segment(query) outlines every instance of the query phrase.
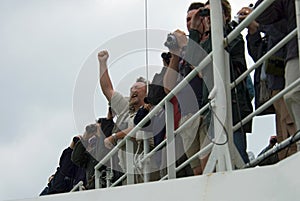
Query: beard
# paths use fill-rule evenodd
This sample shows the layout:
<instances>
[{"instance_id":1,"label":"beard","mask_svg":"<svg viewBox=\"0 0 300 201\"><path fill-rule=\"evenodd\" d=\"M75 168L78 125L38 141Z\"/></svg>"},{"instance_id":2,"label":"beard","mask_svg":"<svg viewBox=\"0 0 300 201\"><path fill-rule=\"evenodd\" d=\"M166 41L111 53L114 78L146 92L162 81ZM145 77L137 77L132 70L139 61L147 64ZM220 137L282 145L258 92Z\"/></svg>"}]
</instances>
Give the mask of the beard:
<instances>
[{"instance_id":1,"label":"beard","mask_svg":"<svg viewBox=\"0 0 300 201\"><path fill-rule=\"evenodd\" d=\"M129 108L131 112L135 112L136 108L140 107L142 105L140 99L141 98L135 97L133 99L132 97L129 101Z\"/></svg>"},{"instance_id":2,"label":"beard","mask_svg":"<svg viewBox=\"0 0 300 201\"><path fill-rule=\"evenodd\" d=\"M134 106L138 104L139 102L139 100L136 96L135 98L131 98L129 101L129 106Z\"/></svg>"}]
</instances>

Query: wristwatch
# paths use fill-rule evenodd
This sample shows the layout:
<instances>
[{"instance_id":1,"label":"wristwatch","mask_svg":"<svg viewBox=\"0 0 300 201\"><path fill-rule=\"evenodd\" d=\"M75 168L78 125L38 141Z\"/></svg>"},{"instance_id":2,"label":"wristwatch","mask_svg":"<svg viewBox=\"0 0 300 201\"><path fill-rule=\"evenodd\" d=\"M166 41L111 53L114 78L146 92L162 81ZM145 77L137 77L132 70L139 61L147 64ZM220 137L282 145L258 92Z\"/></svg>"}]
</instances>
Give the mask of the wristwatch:
<instances>
[{"instance_id":1,"label":"wristwatch","mask_svg":"<svg viewBox=\"0 0 300 201\"><path fill-rule=\"evenodd\" d=\"M113 132L112 137L114 141L114 144L117 144L117 139L118 141L116 133L114 133Z\"/></svg>"}]
</instances>

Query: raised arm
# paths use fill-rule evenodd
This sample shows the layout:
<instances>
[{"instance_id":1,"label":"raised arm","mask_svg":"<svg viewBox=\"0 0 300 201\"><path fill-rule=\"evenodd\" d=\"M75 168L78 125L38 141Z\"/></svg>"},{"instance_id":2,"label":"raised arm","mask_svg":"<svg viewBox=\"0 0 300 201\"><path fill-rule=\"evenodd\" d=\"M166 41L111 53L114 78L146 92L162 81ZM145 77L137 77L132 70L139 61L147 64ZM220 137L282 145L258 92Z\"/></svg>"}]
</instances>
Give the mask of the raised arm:
<instances>
[{"instance_id":1,"label":"raised arm","mask_svg":"<svg viewBox=\"0 0 300 201\"><path fill-rule=\"evenodd\" d=\"M170 63L167 69L163 80L164 88L165 93L169 93L175 86L177 81L178 76L178 72L180 57L181 52L183 47L185 47L187 43L187 39L185 34L183 31L177 30L173 33L177 40L178 46L178 47L174 49L170 49L169 47L169 52L171 52L172 56L170 60Z\"/></svg>"},{"instance_id":2,"label":"raised arm","mask_svg":"<svg viewBox=\"0 0 300 201\"><path fill-rule=\"evenodd\" d=\"M104 50L98 53L99 69L99 75L100 85L103 93L108 101L110 102L113 94L114 92L113 86L108 72L107 65L107 60L109 56L108 51Z\"/></svg>"},{"instance_id":3,"label":"raised arm","mask_svg":"<svg viewBox=\"0 0 300 201\"><path fill-rule=\"evenodd\" d=\"M194 68L194 66L198 66L201 61L207 56L207 52L201 47L200 42L200 41L207 40L208 35L210 27L210 22L208 17L202 16L200 14L201 8L200 8L192 15L191 22L189 32L189 38L188 42L184 59L190 64L193 65L190 67Z\"/></svg>"},{"instance_id":4,"label":"raised arm","mask_svg":"<svg viewBox=\"0 0 300 201\"><path fill-rule=\"evenodd\" d=\"M246 37L247 43L248 54L250 55L255 62L261 57L262 53L262 38L260 34L259 28L259 24L254 20L248 26L248 33ZM238 12L239 20L240 22L244 20L252 11L252 9L248 7L244 7L239 11Z\"/></svg>"}]
</instances>

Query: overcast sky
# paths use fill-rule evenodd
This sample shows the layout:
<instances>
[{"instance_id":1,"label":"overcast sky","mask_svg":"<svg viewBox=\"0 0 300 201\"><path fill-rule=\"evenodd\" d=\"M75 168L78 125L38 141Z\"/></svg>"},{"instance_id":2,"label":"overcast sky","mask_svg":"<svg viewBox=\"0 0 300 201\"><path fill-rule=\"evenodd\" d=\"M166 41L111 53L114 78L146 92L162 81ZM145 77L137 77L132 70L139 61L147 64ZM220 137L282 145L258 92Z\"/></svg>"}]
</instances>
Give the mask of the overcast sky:
<instances>
[{"instance_id":1,"label":"overcast sky","mask_svg":"<svg viewBox=\"0 0 300 201\"><path fill-rule=\"evenodd\" d=\"M36 197L47 183L47 179L56 169L61 152L69 145L73 136L82 133L85 125L94 121L95 118L106 114L107 103L98 86L98 80L97 51L106 47L112 54L110 60L112 66L110 70L115 88L126 95L129 91L129 85L133 83L133 79L141 75L145 76L145 52L138 50L141 45L138 39L144 44L143 35L145 27L145 6L142 0L46 0L0 0L0 85L1 89L0 122L1 139L0 144L1 161L0 182L0 200L16 199ZM156 66L160 65L160 52L163 47L161 35L179 29L186 31L185 21L186 9L192 1L182 0L153 0L148 2L148 28L152 29L149 35L155 38L149 45L152 49L149 53L150 77L157 70ZM256 154L268 143L268 137L274 133L273 117L254 119L253 134L248 137L248 148ZM251 1L230 0L234 14L243 6L247 6ZM129 45L132 49L121 49L125 44Z\"/></svg>"}]
</instances>

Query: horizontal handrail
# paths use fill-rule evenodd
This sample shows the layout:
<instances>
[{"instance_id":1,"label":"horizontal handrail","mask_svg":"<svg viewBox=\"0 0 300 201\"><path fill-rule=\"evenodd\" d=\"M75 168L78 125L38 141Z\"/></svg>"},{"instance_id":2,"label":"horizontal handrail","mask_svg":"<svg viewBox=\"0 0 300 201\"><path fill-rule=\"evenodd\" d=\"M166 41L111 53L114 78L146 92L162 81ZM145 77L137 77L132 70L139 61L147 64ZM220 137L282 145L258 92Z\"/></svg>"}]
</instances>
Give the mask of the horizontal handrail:
<instances>
[{"instance_id":1,"label":"horizontal handrail","mask_svg":"<svg viewBox=\"0 0 300 201\"><path fill-rule=\"evenodd\" d=\"M116 181L112 184L111 185L110 187L113 187L117 185L118 184L127 177L127 172L125 173Z\"/></svg>"},{"instance_id":2,"label":"horizontal handrail","mask_svg":"<svg viewBox=\"0 0 300 201\"><path fill-rule=\"evenodd\" d=\"M240 23L239 24L225 39L224 41L225 47L233 41L248 25L254 20L268 7L276 0L263 0L260 5L257 7Z\"/></svg>"},{"instance_id":3,"label":"horizontal handrail","mask_svg":"<svg viewBox=\"0 0 300 201\"><path fill-rule=\"evenodd\" d=\"M208 103L198 111L192 116L178 128L174 131L174 135L176 136L179 132L191 122L194 120L206 110L208 109L209 105L209 103ZM141 159L141 163L142 163L148 158L154 155L156 151L163 147L166 143L167 140L165 138L163 141L147 154Z\"/></svg>"},{"instance_id":4,"label":"horizontal handrail","mask_svg":"<svg viewBox=\"0 0 300 201\"><path fill-rule=\"evenodd\" d=\"M189 158L184 162L176 168L176 172L177 172L181 170L186 166L192 161L198 157L202 156L203 155L204 155L211 150L214 144L212 143L210 143L207 145L192 156ZM168 178L168 175L163 176L160 180L164 180Z\"/></svg>"},{"instance_id":5,"label":"horizontal handrail","mask_svg":"<svg viewBox=\"0 0 300 201\"><path fill-rule=\"evenodd\" d=\"M295 135L291 136L280 143L279 143L275 146L253 160L246 164L245 165L243 168L247 168L254 167L258 165L263 161L272 155L275 154L289 146L293 143L294 143L300 140L300 130L298 130Z\"/></svg>"},{"instance_id":6,"label":"horizontal handrail","mask_svg":"<svg viewBox=\"0 0 300 201\"><path fill-rule=\"evenodd\" d=\"M267 59L275 53L281 48L290 40L297 35L297 29L295 29L291 32L283 39L276 45L264 55L256 62L241 75L233 82L231 84L231 88L233 88L248 76L251 72L257 68Z\"/></svg>"},{"instance_id":7,"label":"horizontal handrail","mask_svg":"<svg viewBox=\"0 0 300 201\"><path fill-rule=\"evenodd\" d=\"M134 134L142 128L147 122L165 106L166 102L171 100L175 95L187 85L189 81L193 79L203 69L212 62L212 51L201 61L199 65L194 68L187 76L166 95L160 103L156 106L123 138L95 167L95 175L98 176L97 170L104 164L117 152L119 148L125 144L126 140L134 136ZM233 41L240 33L240 32L262 13L274 0L265 0L223 40L225 47ZM247 77L252 71L258 67L267 59L294 37L297 33L297 30L295 29L257 61L254 65L249 68L233 82L229 84L232 89L239 83ZM233 126L233 132L240 128L241 125L246 123L252 119L255 116L271 105L275 101L281 97L289 91L296 86L300 85L300 78L273 97L268 101L237 124ZM188 159L175 169L177 173L179 171L193 160L205 153L209 152L213 147L214 143L211 143L205 147ZM204 111L208 109L209 103L202 108L195 114L185 122L176 130L174 132L175 135L179 133L191 122L201 115ZM165 145L167 140L165 139L157 146L151 151L143 156L140 163L144 163L146 159L147 159L154 155L156 151L157 151ZM127 172L113 184L110 186L114 186L124 179L128 175ZM168 178L168 174L160 179L163 180Z\"/></svg>"},{"instance_id":8,"label":"horizontal handrail","mask_svg":"<svg viewBox=\"0 0 300 201\"><path fill-rule=\"evenodd\" d=\"M77 190L82 191L83 189L83 181L79 181L71 190L70 192L75 192Z\"/></svg>"},{"instance_id":9,"label":"horizontal handrail","mask_svg":"<svg viewBox=\"0 0 300 201\"><path fill-rule=\"evenodd\" d=\"M169 101L183 88L187 85L190 80L194 77L204 68L212 61L212 53L210 53L204 58L202 62L189 73L189 75L184 78L182 82L181 82L172 89L169 94L166 95L163 100L150 111L133 129L120 141L118 143L98 164L95 167L96 171L98 169L110 159L119 149L121 147L125 144L127 138L128 139L134 136L135 133L139 130L157 113L158 113L165 103L165 101Z\"/></svg>"},{"instance_id":10,"label":"horizontal handrail","mask_svg":"<svg viewBox=\"0 0 300 201\"><path fill-rule=\"evenodd\" d=\"M300 82L300 78L294 81L294 82L284 89L282 90L277 94L261 106L256 110L243 119L240 123L238 123L233 127L233 131L235 131L239 129L241 124L245 124L250 121L253 117L259 114L267 108L273 104L273 102L274 102L284 95L297 86L299 86Z\"/></svg>"}]
</instances>

